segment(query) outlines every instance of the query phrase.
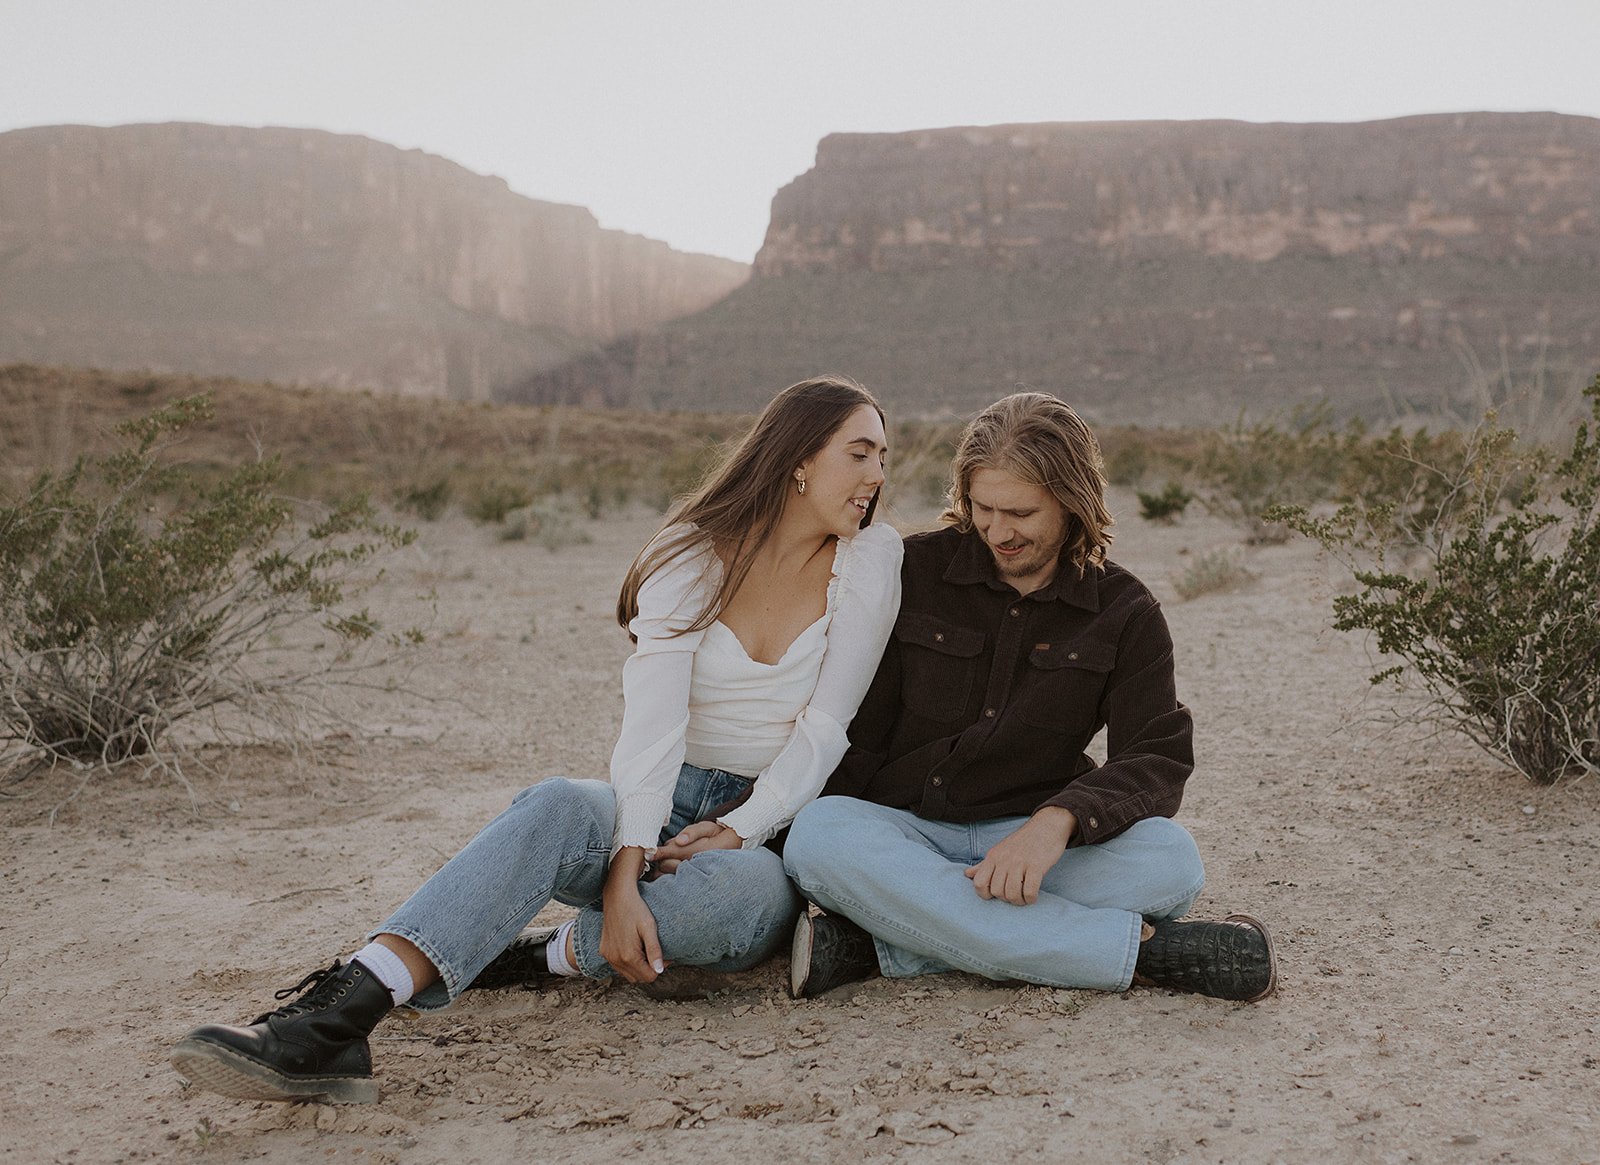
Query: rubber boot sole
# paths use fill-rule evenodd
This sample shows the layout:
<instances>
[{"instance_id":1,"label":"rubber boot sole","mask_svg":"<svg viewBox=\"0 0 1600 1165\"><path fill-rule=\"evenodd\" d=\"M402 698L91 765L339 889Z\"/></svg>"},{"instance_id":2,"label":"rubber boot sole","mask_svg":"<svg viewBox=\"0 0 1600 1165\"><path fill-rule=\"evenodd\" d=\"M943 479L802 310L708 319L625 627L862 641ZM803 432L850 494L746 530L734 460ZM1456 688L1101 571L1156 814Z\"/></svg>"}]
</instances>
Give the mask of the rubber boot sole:
<instances>
[{"instance_id":1,"label":"rubber boot sole","mask_svg":"<svg viewBox=\"0 0 1600 1165\"><path fill-rule=\"evenodd\" d=\"M812 951L814 939L814 929L809 911L803 909L796 924L791 946L788 990L790 997L799 1000L807 997L811 972Z\"/></svg>"},{"instance_id":2,"label":"rubber boot sole","mask_svg":"<svg viewBox=\"0 0 1600 1165\"><path fill-rule=\"evenodd\" d=\"M234 1050L205 1040L186 1038L176 1045L171 1055L172 1067L195 1086L235 1099L269 1101L322 1101L330 1103L363 1104L377 1102L379 1094L376 1082L370 1077L293 1077L261 1064Z\"/></svg>"}]
</instances>

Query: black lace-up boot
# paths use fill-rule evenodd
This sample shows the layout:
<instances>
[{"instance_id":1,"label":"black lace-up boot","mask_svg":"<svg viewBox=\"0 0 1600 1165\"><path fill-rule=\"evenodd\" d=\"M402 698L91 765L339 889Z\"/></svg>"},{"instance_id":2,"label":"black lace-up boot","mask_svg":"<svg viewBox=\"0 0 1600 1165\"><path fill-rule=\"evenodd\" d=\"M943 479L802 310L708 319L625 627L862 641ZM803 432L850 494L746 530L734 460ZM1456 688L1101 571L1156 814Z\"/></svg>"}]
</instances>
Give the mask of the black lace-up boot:
<instances>
[{"instance_id":1,"label":"black lace-up boot","mask_svg":"<svg viewBox=\"0 0 1600 1165\"><path fill-rule=\"evenodd\" d=\"M249 1026L206 1025L196 1029L176 1045L170 1058L175 1069L197 1086L235 1098L255 1100L315 1100L344 1103L371 1103L378 1099L367 1036L393 1005L391 993L358 961L343 965L336 960L330 968L313 972L294 987L275 993L279 1001L304 990L293 1002L256 1018Z\"/></svg>"},{"instance_id":2,"label":"black lace-up boot","mask_svg":"<svg viewBox=\"0 0 1600 1165\"><path fill-rule=\"evenodd\" d=\"M519 986L538 989L560 978L548 970L548 945L558 928L546 927L527 931L514 940L475 977L466 989L498 989Z\"/></svg>"},{"instance_id":3,"label":"black lace-up boot","mask_svg":"<svg viewBox=\"0 0 1600 1165\"><path fill-rule=\"evenodd\" d=\"M1274 992L1276 985L1276 962L1270 934L1263 923L1248 915L1232 915L1222 921L1153 922L1154 935L1140 944L1133 982L1235 1001L1254 1002Z\"/></svg>"}]
</instances>

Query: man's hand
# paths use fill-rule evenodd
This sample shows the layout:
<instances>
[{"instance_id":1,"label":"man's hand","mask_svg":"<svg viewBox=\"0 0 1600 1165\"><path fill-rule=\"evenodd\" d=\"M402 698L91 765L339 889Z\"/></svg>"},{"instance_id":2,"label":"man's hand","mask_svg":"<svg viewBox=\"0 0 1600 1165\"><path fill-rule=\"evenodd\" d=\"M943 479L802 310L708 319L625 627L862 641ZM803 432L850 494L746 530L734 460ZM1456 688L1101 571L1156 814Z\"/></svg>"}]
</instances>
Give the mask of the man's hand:
<instances>
[{"instance_id":1,"label":"man's hand","mask_svg":"<svg viewBox=\"0 0 1600 1165\"><path fill-rule=\"evenodd\" d=\"M965 874L972 879L976 893L983 899L999 898L1017 905L1034 904L1037 900L1043 877L1062 856L1076 826L1076 816L1067 809L1051 806L1036 811L1029 820L991 849L979 864L965 869Z\"/></svg>"},{"instance_id":2,"label":"man's hand","mask_svg":"<svg viewBox=\"0 0 1600 1165\"><path fill-rule=\"evenodd\" d=\"M654 918L637 887L644 860L643 851L637 847L626 847L615 856L608 872L602 898L602 931L599 953L623 979L635 983L651 983L665 968Z\"/></svg>"}]
</instances>

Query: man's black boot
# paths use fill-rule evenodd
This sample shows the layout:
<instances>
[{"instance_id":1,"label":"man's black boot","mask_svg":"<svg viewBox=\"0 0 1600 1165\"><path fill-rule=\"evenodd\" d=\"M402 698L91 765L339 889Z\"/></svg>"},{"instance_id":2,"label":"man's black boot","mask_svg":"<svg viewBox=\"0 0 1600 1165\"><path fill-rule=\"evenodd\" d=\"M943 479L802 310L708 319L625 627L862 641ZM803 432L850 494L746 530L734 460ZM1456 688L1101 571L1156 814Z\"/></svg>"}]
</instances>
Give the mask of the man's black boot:
<instances>
[{"instance_id":1,"label":"man's black boot","mask_svg":"<svg viewBox=\"0 0 1600 1165\"><path fill-rule=\"evenodd\" d=\"M197 1028L176 1045L170 1058L174 1068L196 1086L236 1098L254 1100L315 1100L340 1103L371 1103L378 1099L367 1036L393 1005L391 992L357 960L343 966L337 960L330 968L312 973L294 987L275 994L281 1000L303 990L304 994L285 1006L262 1015L247 1026L208 1025Z\"/></svg>"},{"instance_id":2,"label":"man's black boot","mask_svg":"<svg viewBox=\"0 0 1600 1165\"><path fill-rule=\"evenodd\" d=\"M792 945L789 992L795 999L815 997L846 984L863 980L879 972L875 943L869 933L845 917L820 913L814 915L803 911L798 919Z\"/></svg>"},{"instance_id":3,"label":"man's black boot","mask_svg":"<svg viewBox=\"0 0 1600 1165\"><path fill-rule=\"evenodd\" d=\"M1274 992L1276 985L1276 964L1271 937L1264 924L1250 915L1232 915L1223 921L1161 921L1151 923L1155 933L1139 944L1134 983L1167 988L1235 1001L1254 1002Z\"/></svg>"}]
</instances>

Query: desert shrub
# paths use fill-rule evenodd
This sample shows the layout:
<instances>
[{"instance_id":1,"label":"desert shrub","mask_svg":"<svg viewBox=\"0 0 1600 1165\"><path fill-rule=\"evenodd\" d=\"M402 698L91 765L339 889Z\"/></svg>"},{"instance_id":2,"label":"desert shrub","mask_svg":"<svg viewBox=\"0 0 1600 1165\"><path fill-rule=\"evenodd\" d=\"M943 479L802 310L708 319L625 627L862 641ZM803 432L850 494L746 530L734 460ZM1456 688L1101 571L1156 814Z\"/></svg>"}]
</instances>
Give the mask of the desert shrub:
<instances>
[{"instance_id":1,"label":"desert shrub","mask_svg":"<svg viewBox=\"0 0 1600 1165\"><path fill-rule=\"evenodd\" d=\"M249 717L293 719L298 695L314 677L333 678L360 664L352 652L379 632L380 625L366 610L350 610L346 600L358 568L383 550L409 542L410 534L378 523L363 498L334 506L301 530L295 505L274 492L279 463L258 458L213 479L200 477L166 455L177 434L212 415L208 398L180 399L117 428L123 446L101 457L80 459L67 471L41 473L18 491L0 494L0 744L20 742L26 752L90 763L111 763L158 751L170 726L199 713L230 706ZM312 653L290 651L296 630L317 644L336 643L335 651Z\"/></svg>"},{"instance_id":2,"label":"desert shrub","mask_svg":"<svg viewBox=\"0 0 1600 1165\"><path fill-rule=\"evenodd\" d=\"M658 457L641 474L641 494L646 502L662 513L667 512L677 500L690 493L720 461L725 447L716 440L704 438Z\"/></svg>"},{"instance_id":3,"label":"desert shrub","mask_svg":"<svg viewBox=\"0 0 1600 1165\"><path fill-rule=\"evenodd\" d=\"M1174 589L1183 600L1188 601L1206 594L1232 590L1254 579L1257 575L1244 564L1241 554L1235 549L1222 548L1204 553L1194 558L1172 582Z\"/></svg>"},{"instance_id":4,"label":"desert shrub","mask_svg":"<svg viewBox=\"0 0 1600 1165\"><path fill-rule=\"evenodd\" d=\"M530 520L530 516L528 510L521 510L510 514L498 532L498 538L503 542L513 542L527 540L533 524Z\"/></svg>"},{"instance_id":5,"label":"desert shrub","mask_svg":"<svg viewBox=\"0 0 1600 1165\"><path fill-rule=\"evenodd\" d=\"M435 521L440 518L448 507L453 493L451 482L447 477L439 476L425 483L414 483L401 489L396 500L398 507L429 521Z\"/></svg>"},{"instance_id":6,"label":"desert shrub","mask_svg":"<svg viewBox=\"0 0 1600 1165\"><path fill-rule=\"evenodd\" d=\"M1160 524L1173 524L1195 497L1178 482L1169 481L1159 493L1136 491L1142 517L1146 520Z\"/></svg>"},{"instance_id":7,"label":"desert shrub","mask_svg":"<svg viewBox=\"0 0 1600 1165\"><path fill-rule=\"evenodd\" d=\"M902 421L894 424L888 435L890 448L883 502L885 506L908 510L907 520L916 521L928 511L939 512L946 503L950 480L951 463L962 425L953 421Z\"/></svg>"},{"instance_id":8,"label":"desert shrub","mask_svg":"<svg viewBox=\"0 0 1600 1165\"><path fill-rule=\"evenodd\" d=\"M1126 487L1133 487L1145 480L1150 473L1151 455L1148 445L1137 442L1123 442L1112 445L1108 442L1101 446L1105 463L1105 475L1109 484Z\"/></svg>"},{"instance_id":9,"label":"desert shrub","mask_svg":"<svg viewBox=\"0 0 1600 1165\"><path fill-rule=\"evenodd\" d=\"M1194 470L1202 503L1211 512L1239 526L1249 544L1285 541L1290 531L1263 519L1263 513L1272 505L1310 505L1331 495L1339 481L1346 446L1361 439L1359 429L1340 434L1329 426L1325 412L1320 410L1294 417L1286 428L1269 421L1247 425L1242 421L1211 434Z\"/></svg>"},{"instance_id":10,"label":"desert shrub","mask_svg":"<svg viewBox=\"0 0 1600 1165\"><path fill-rule=\"evenodd\" d=\"M694 490L731 450L731 446L709 438L705 438L696 444L674 451L658 463L662 489L672 498L683 496Z\"/></svg>"},{"instance_id":11,"label":"desert shrub","mask_svg":"<svg viewBox=\"0 0 1600 1165\"><path fill-rule=\"evenodd\" d=\"M1570 771L1589 773L1600 767L1600 509L1600 380L1598 376L1587 390L1591 417L1577 426L1570 452L1561 460L1518 445L1515 431L1500 426L1493 412L1471 433L1394 452L1415 487L1404 493L1364 491L1329 516L1316 516L1302 506L1280 508L1270 517L1317 540L1352 571L1358 590L1333 600L1337 629L1374 632L1380 652L1403 661L1372 676L1373 681L1417 679L1426 697L1425 712L1464 732L1480 746L1538 783L1551 783Z\"/></svg>"},{"instance_id":12,"label":"desert shrub","mask_svg":"<svg viewBox=\"0 0 1600 1165\"><path fill-rule=\"evenodd\" d=\"M516 511L509 515L497 534L503 542L519 542L531 539L548 551L555 552L571 546L589 544L593 540L591 534L580 525L571 503L565 502L559 495L546 495L530 507Z\"/></svg>"},{"instance_id":13,"label":"desert shrub","mask_svg":"<svg viewBox=\"0 0 1600 1165\"><path fill-rule=\"evenodd\" d=\"M500 480L490 480L479 484L472 490L465 509L469 517L482 524L495 524L503 522L509 514L532 504L533 496L525 486Z\"/></svg>"},{"instance_id":14,"label":"desert shrub","mask_svg":"<svg viewBox=\"0 0 1600 1165\"><path fill-rule=\"evenodd\" d=\"M533 507L532 514L535 541L548 551L555 552L570 546L587 544L592 541L592 536L576 522L573 513L553 497L546 497Z\"/></svg>"},{"instance_id":15,"label":"desert shrub","mask_svg":"<svg viewBox=\"0 0 1600 1165\"><path fill-rule=\"evenodd\" d=\"M616 459L601 463L590 463L582 467L570 483L571 489L552 491L573 497L573 507L581 510L589 520L600 520L609 511L625 510L631 499L634 486L639 475L639 468Z\"/></svg>"},{"instance_id":16,"label":"desert shrub","mask_svg":"<svg viewBox=\"0 0 1600 1165\"><path fill-rule=\"evenodd\" d=\"M1177 479L1189 476L1205 444L1205 434L1194 430L1144 428L1139 426L1097 426L1096 433L1105 460L1105 473L1109 484L1135 489L1163 478Z\"/></svg>"}]
</instances>

